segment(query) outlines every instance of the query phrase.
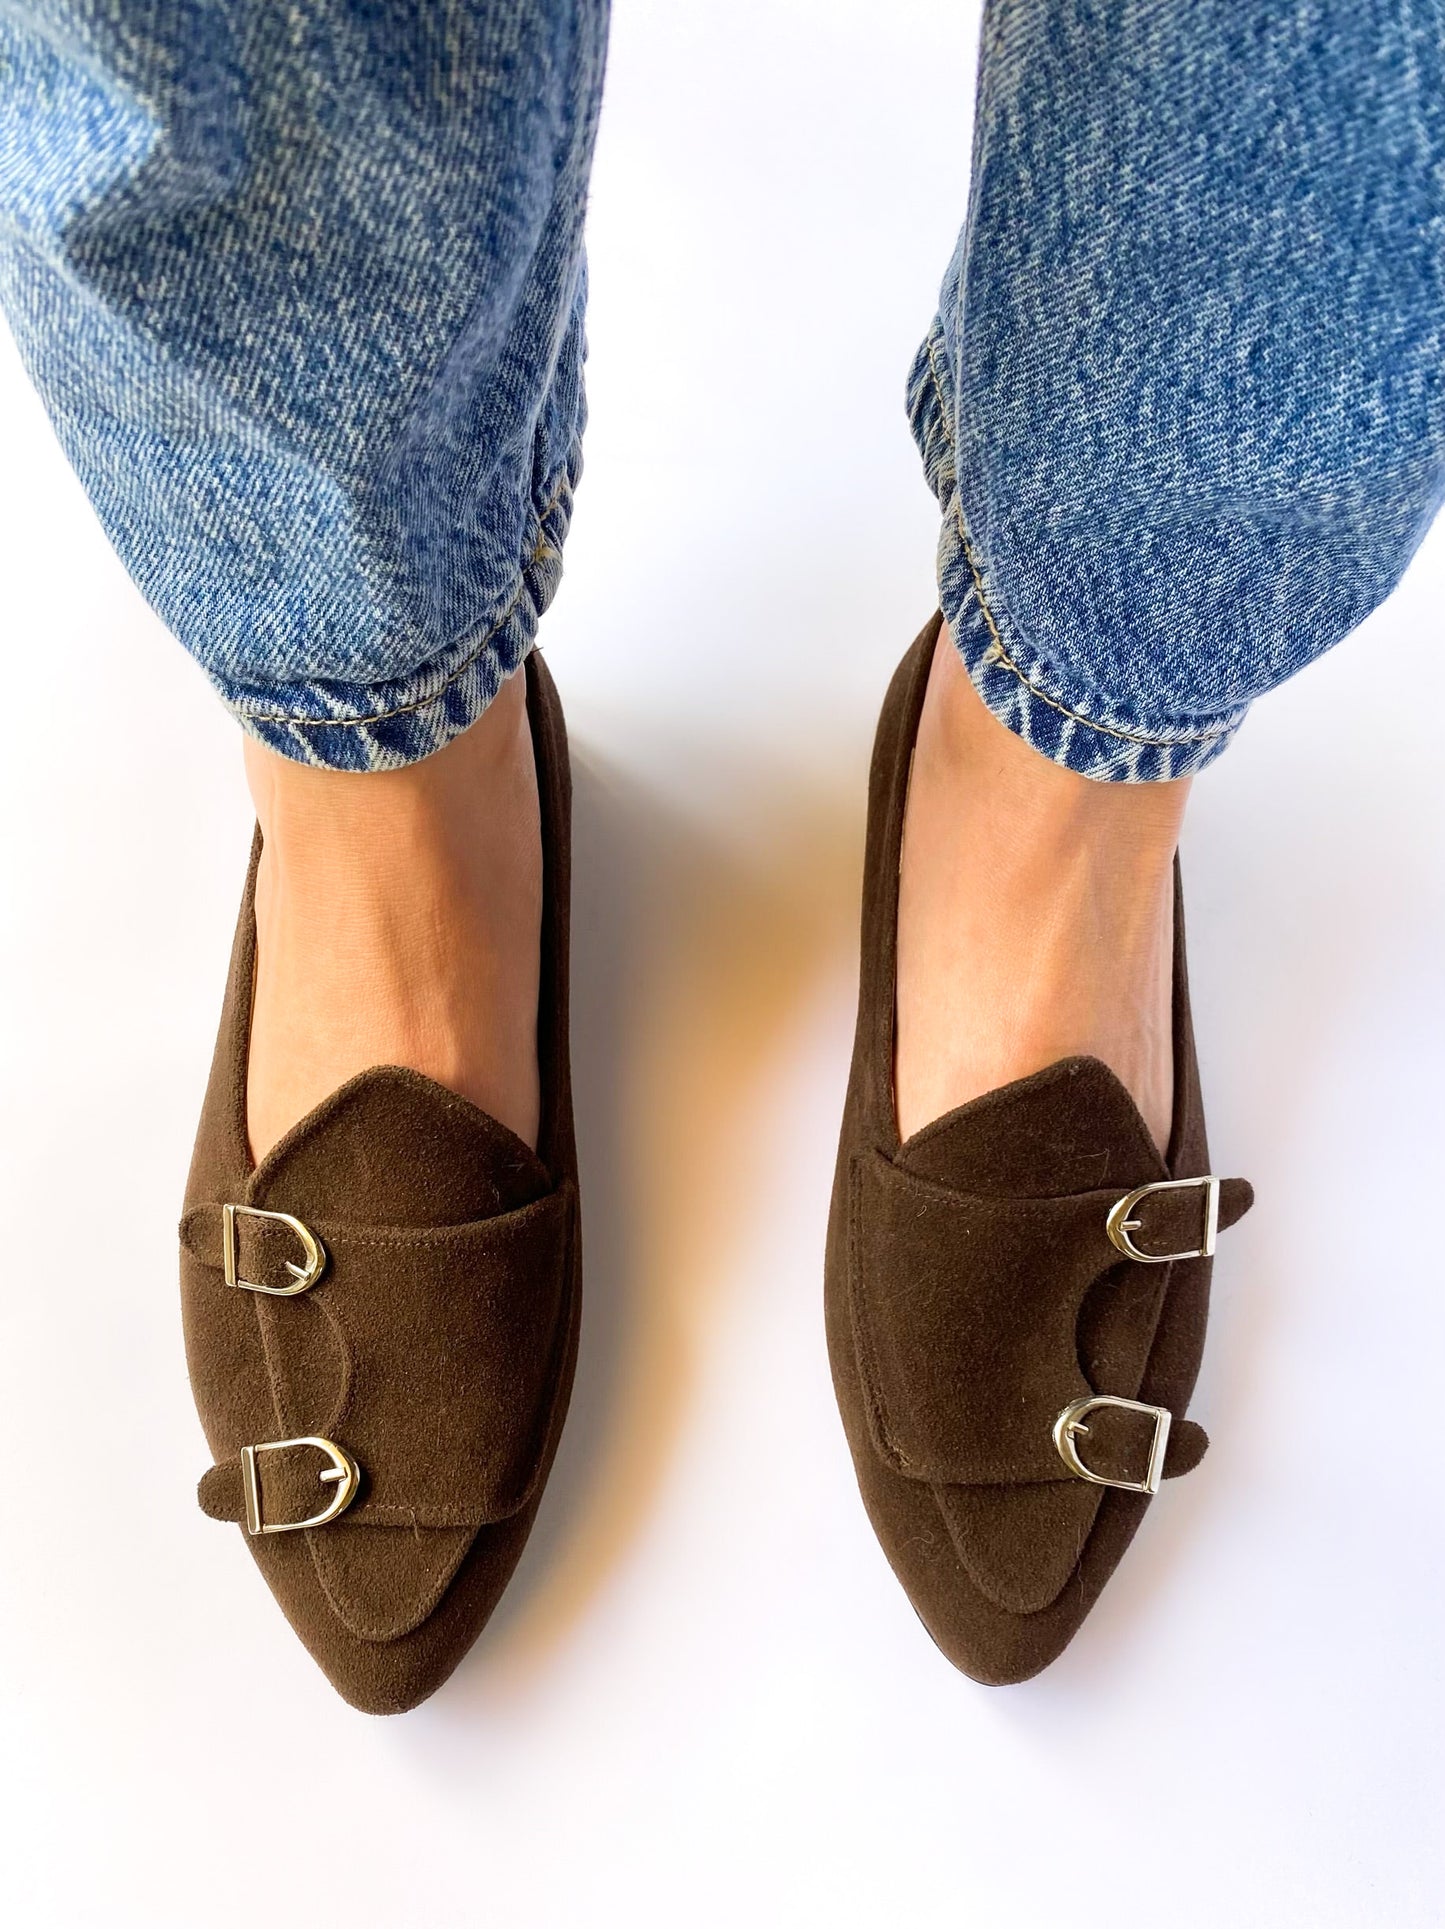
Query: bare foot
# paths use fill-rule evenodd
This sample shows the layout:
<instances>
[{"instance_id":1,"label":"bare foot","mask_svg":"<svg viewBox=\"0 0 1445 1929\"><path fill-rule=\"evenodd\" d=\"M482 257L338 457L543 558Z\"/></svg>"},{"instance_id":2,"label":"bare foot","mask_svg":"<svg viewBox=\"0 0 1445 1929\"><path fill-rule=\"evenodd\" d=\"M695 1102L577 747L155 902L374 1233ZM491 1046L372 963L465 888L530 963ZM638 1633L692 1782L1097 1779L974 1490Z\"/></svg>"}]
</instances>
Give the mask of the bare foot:
<instances>
[{"instance_id":1,"label":"bare foot","mask_svg":"<svg viewBox=\"0 0 1445 1929\"><path fill-rule=\"evenodd\" d=\"M1131 1092L1160 1150L1166 1150L1172 1116L1172 864L1190 780L1151 784L1104 783L1084 778L1042 757L997 721L977 696L945 626L936 648L917 741L903 841L898 928L896 1099L902 1137L968 1100L1071 1055L1089 1053L1108 1065Z\"/></svg>"},{"instance_id":2,"label":"bare foot","mask_svg":"<svg viewBox=\"0 0 1445 1929\"><path fill-rule=\"evenodd\" d=\"M441 751L399 771L358 774L325 770L287 760L249 738L244 742L247 776L264 840L256 891L258 957L248 1071L248 1129L253 1156L260 1158L290 1127L350 1076L381 1063L416 1069L471 1100L534 1145L540 1116L536 1040L542 884L539 802L522 674L509 678L479 722Z\"/></svg>"}]
</instances>

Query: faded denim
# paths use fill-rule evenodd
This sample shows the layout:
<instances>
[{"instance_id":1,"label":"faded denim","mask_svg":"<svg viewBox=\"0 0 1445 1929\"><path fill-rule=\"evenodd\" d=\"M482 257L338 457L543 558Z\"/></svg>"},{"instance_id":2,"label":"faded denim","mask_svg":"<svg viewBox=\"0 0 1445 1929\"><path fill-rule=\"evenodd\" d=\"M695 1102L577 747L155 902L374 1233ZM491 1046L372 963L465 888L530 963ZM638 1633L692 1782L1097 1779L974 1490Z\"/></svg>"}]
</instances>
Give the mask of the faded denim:
<instances>
[{"instance_id":1,"label":"faded denim","mask_svg":"<svg viewBox=\"0 0 1445 1929\"><path fill-rule=\"evenodd\" d=\"M1199 770L1226 747L1250 703L1344 637L1391 591L1429 525L1445 488L1445 19L1437 0L994 0L985 13L969 218L909 385L910 419L944 517L939 556L941 602L974 681L996 715L1048 756L1092 777L1154 780Z\"/></svg>"},{"instance_id":2,"label":"faded denim","mask_svg":"<svg viewBox=\"0 0 1445 1929\"><path fill-rule=\"evenodd\" d=\"M607 0L311 1L301 8L211 0L12 0L0 9L0 299L62 441L128 570L249 731L291 756L344 768L380 768L422 757L472 722L525 654L556 584L580 461L584 285L581 230L607 29Z\"/></svg>"},{"instance_id":3,"label":"faded denim","mask_svg":"<svg viewBox=\"0 0 1445 1929\"><path fill-rule=\"evenodd\" d=\"M584 289L582 223L605 51L607 0L317 0L302 9L214 0L8 0L0 6L0 299L61 438L128 569L246 728L288 755L342 768L383 768L427 755L473 721L526 652L555 587L580 464ZM939 596L969 671L995 713L1047 755L1097 778L1149 780L1200 769L1226 746L1250 702L1342 637L1391 590L1439 504L1445 472L1445 83L1440 0L993 0L985 15L969 216L909 386L909 416L943 514ZM947 112L962 90L931 74L928 111Z\"/></svg>"}]
</instances>

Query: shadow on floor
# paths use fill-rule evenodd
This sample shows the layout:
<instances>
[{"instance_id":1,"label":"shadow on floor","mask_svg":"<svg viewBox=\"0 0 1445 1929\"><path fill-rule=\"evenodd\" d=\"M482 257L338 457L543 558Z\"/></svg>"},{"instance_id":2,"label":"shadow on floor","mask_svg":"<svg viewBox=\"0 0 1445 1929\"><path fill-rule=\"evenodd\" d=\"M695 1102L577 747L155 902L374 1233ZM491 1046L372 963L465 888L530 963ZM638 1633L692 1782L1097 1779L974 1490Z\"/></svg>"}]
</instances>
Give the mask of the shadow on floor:
<instances>
[{"instance_id":1,"label":"shadow on floor","mask_svg":"<svg viewBox=\"0 0 1445 1929\"><path fill-rule=\"evenodd\" d=\"M564 1439L534 1533L514 1582L445 1700L455 1709L543 1666L599 1592L645 1523L684 1417L749 1183L751 1098L775 1056L787 1049L796 1016L825 972L836 971L855 946L863 796L861 781L836 798L808 795L756 768L737 773L740 829L728 839L591 754L574 743L573 1062L583 1200L584 1314L577 1381Z\"/></svg>"}]
</instances>

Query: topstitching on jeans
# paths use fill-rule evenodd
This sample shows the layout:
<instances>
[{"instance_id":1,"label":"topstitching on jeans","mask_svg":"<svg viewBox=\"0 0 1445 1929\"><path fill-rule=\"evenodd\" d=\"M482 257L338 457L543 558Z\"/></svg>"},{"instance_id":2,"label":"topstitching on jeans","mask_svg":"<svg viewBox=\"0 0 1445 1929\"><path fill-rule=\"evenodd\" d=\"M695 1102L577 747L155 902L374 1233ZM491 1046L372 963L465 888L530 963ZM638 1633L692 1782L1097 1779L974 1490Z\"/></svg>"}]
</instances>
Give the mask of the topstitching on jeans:
<instances>
[{"instance_id":1,"label":"topstitching on jeans","mask_svg":"<svg viewBox=\"0 0 1445 1929\"><path fill-rule=\"evenodd\" d=\"M526 588L526 570L536 565L554 546L547 541L544 525L569 486L571 467L570 462L552 495L538 515L538 535L511 597L501 614L485 632L470 652L429 695L387 711L348 717L306 717L252 712L239 703L227 705L244 724L272 724L304 729L365 727L426 709L443 699L447 689L470 670L485 653L493 638L506 627Z\"/></svg>"},{"instance_id":2,"label":"topstitching on jeans","mask_svg":"<svg viewBox=\"0 0 1445 1929\"><path fill-rule=\"evenodd\" d=\"M954 515L962 549L991 642L985 661L1007 669L1020 682L1027 694L1085 729L1130 743L1165 749L1187 743L1206 743L1230 736L1236 726L1232 722L1214 729L1157 737L1144 732L1121 729L1084 715L1045 693L1009 655L989 603L982 577L974 556L962 509L955 461L947 479L952 491ZM926 344L931 387L946 433L951 429L951 417L944 400L943 389L935 358L936 325L929 333Z\"/></svg>"}]
</instances>

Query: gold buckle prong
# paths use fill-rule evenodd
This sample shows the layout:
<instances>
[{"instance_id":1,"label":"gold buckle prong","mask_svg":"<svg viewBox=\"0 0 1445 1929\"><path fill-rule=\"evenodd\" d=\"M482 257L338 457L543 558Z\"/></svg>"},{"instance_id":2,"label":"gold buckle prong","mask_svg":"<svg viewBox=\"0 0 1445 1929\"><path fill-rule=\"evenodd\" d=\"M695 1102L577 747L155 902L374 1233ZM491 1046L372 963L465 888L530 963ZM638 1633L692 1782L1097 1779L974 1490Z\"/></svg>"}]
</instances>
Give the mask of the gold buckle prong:
<instances>
[{"instance_id":1,"label":"gold buckle prong","mask_svg":"<svg viewBox=\"0 0 1445 1929\"><path fill-rule=\"evenodd\" d=\"M243 1446L240 1451L247 1532L252 1537L297 1531L323 1526L336 1518L352 1503L360 1483L360 1468L351 1455L332 1441L322 1436L301 1436L290 1439ZM337 1493L319 1513L297 1522L268 1523L264 1520L257 1466L257 1455L297 1447L312 1448L327 1455L333 1464L318 1474L318 1482L337 1485Z\"/></svg>"},{"instance_id":2,"label":"gold buckle prong","mask_svg":"<svg viewBox=\"0 0 1445 1929\"><path fill-rule=\"evenodd\" d=\"M1062 1410L1053 1426L1053 1442L1064 1464L1075 1476L1091 1483L1124 1491L1152 1495L1157 1493L1162 1477L1173 1414L1167 1408L1108 1394L1092 1394L1071 1402ZM1100 1408L1111 1408L1153 1416L1154 1426L1145 1478L1141 1481L1116 1479L1096 1473L1084 1464L1075 1445L1076 1436L1090 1432L1083 1415Z\"/></svg>"},{"instance_id":3,"label":"gold buckle prong","mask_svg":"<svg viewBox=\"0 0 1445 1929\"><path fill-rule=\"evenodd\" d=\"M324 1244L301 1220L288 1213L241 1204L225 1203L222 1207L222 1245L223 1273L226 1285L274 1297L290 1297L305 1292L319 1280L325 1268L327 1256ZM272 1286L240 1278L238 1273L236 1223L237 1214L284 1224L299 1240L306 1258L304 1267L289 1259L285 1264L295 1283L290 1285Z\"/></svg>"},{"instance_id":4,"label":"gold buckle prong","mask_svg":"<svg viewBox=\"0 0 1445 1929\"><path fill-rule=\"evenodd\" d=\"M1128 1257L1140 1263L1155 1264L1212 1257L1216 1249L1219 1219L1221 1179L1213 1175L1202 1175L1194 1178L1151 1182L1138 1187L1123 1196L1108 1212L1105 1230L1112 1244ZM1131 1216L1139 1203L1151 1193L1196 1188L1205 1188L1203 1231L1201 1244L1195 1249L1165 1254L1148 1253L1138 1248L1130 1237L1131 1233L1142 1229L1143 1222Z\"/></svg>"}]
</instances>

